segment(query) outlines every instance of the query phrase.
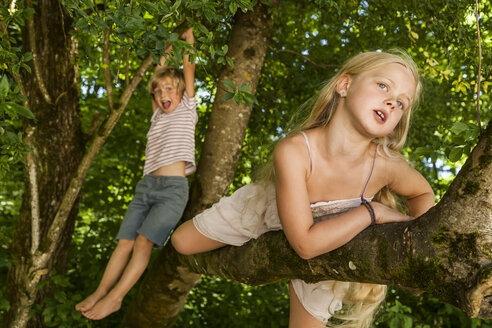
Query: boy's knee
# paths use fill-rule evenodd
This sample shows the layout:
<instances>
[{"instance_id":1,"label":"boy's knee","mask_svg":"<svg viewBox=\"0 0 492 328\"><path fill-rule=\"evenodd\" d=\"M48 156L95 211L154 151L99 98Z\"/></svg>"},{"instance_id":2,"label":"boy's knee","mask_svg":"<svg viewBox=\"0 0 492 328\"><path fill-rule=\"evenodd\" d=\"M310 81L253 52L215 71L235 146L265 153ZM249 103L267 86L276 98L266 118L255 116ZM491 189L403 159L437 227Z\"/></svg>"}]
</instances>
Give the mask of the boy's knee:
<instances>
[{"instance_id":1,"label":"boy's knee","mask_svg":"<svg viewBox=\"0 0 492 328\"><path fill-rule=\"evenodd\" d=\"M118 251L123 252L130 253L133 249L135 241L136 240L123 239L119 239L117 244L116 248Z\"/></svg>"}]
</instances>

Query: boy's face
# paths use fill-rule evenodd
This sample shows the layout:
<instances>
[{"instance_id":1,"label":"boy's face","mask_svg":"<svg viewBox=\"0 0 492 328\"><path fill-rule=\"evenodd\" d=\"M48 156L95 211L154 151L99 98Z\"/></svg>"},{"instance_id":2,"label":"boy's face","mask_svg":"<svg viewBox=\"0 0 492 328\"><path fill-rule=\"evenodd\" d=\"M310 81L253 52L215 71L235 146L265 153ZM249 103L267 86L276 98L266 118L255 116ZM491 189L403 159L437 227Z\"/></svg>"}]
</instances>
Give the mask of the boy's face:
<instances>
[{"instance_id":1,"label":"boy's face","mask_svg":"<svg viewBox=\"0 0 492 328\"><path fill-rule=\"evenodd\" d=\"M154 94L154 100L159 108L166 114L172 113L177 107L181 100L181 96L178 91L173 81L170 77L166 77L160 81L157 85L157 87L153 90Z\"/></svg>"}]
</instances>

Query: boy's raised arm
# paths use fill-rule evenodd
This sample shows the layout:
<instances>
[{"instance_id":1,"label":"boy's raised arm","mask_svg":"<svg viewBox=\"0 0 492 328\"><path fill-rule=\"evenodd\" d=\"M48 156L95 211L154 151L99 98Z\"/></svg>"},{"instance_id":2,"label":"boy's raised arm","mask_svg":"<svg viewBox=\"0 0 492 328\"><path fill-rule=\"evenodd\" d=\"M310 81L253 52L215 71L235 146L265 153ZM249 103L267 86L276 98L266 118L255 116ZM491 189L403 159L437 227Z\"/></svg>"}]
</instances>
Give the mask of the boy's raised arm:
<instances>
[{"instance_id":1,"label":"boy's raised arm","mask_svg":"<svg viewBox=\"0 0 492 328\"><path fill-rule=\"evenodd\" d=\"M195 64L194 59L191 63L188 53L183 56L183 71L185 83L185 88L186 92L189 97L195 97L194 81L195 77L194 78L195 72ZM192 28L190 28L181 34L180 38L184 40L190 44L193 45L195 41Z\"/></svg>"}]
</instances>

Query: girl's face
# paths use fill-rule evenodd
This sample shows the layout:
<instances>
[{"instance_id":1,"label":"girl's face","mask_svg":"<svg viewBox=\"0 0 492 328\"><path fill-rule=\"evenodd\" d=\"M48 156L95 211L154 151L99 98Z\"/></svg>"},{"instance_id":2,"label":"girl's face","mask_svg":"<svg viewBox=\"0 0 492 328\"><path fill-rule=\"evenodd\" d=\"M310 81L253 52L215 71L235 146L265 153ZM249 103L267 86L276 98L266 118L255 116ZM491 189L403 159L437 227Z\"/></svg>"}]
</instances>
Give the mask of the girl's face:
<instances>
[{"instance_id":1,"label":"girl's face","mask_svg":"<svg viewBox=\"0 0 492 328\"><path fill-rule=\"evenodd\" d=\"M344 106L355 119L355 125L359 128L361 128L363 133L375 137L382 137L387 135L392 132L400 120L404 111L408 110L413 101L416 89L416 83L410 71L402 65L397 63L390 63L362 73L353 77L347 76L348 78L346 85L346 97L344 102Z\"/></svg>"},{"instance_id":2,"label":"girl's face","mask_svg":"<svg viewBox=\"0 0 492 328\"><path fill-rule=\"evenodd\" d=\"M181 100L181 97L173 81L170 77L166 77L158 83L156 88L153 90L154 94L154 99L158 106L164 113L168 114L174 111L177 107Z\"/></svg>"}]
</instances>

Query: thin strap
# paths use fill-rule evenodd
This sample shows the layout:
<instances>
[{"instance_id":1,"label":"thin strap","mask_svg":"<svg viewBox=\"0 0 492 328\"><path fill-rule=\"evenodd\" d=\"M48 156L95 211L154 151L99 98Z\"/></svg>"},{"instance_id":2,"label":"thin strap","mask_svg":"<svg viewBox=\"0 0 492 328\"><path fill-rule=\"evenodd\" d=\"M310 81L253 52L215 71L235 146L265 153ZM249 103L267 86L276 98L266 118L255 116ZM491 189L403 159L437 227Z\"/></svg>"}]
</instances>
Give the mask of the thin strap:
<instances>
[{"instance_id":1,"label":"thin strap","mask_svg":"<svg viewBox=\"0 0 492 328\"><path fill-rule=\"evenodd\" d=\"M312 171L312 164L311 151L309 142L307 136L304 131L299 132L304 136L305 140L308 150L309 157L310 169L310 174Z\"/></svg>"},{"instance_id":2,"label":"thin strap","mask_svg":"<svg viewBox=\"0 0 492 328\"><path fill-rule=\"evenodd\" d=\"M376 156L377 152L377 145L376 145L373 158L372 164L370 172L363 189L361 195L361 201L363 204L365 200L364 198L364 194L368 184L372 175L375 163Z\"/></svg>"}]
</instances>

